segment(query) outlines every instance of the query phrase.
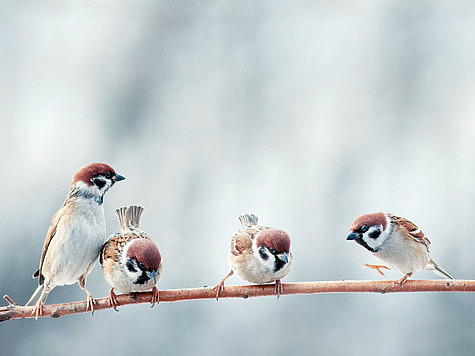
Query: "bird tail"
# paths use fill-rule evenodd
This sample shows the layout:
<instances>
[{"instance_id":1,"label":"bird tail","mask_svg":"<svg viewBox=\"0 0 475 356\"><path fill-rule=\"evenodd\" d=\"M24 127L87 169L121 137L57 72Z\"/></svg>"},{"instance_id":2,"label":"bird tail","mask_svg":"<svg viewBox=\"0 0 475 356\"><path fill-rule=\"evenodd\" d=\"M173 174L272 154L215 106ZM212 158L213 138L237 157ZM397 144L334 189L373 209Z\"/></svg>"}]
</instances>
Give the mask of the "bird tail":
<instances>
[{"instance_id":1,"label":"bird tail","mask_svg":"<svg viewBox=\"0 0 475 356\"><path fill-rule=\"evenodd\" d=\"M29 300L25 305L26 306L32 305L31 304L37 295L41 290L44 287L42 286L44 285L40 284L35 291Z\"/></svg>"},{"instance_id":2,"label":"bird tail","mask_svg":"<svg viewBox=\"0 0 475 356\"><path fill-rule=\"evenodd\" d=\"M243 228L253 226L258 224L258 218L256 215L252 214L250 214L240 215L239 219L242 225Z\"/></svg>"},{"instance_id":3,"label":"bird tail","mask_svg":"<svg viewBox=\"0 0 475 356\"><path fill-rule=\"evenodd\" d=\"M118 218L121 231L127 231L131 228L138 228L141 215L143 211L143 207L133 205L135 206L124 207L114 210Z\"/></svg>"},{"instance_id":4,"label":"bird tail","mask_svg":"<svg viewBox=\"0 0 475 356\"><path fill-rule=\"evenodd\" d=\"M455 279L450 274L443 269L432 260L430 262L430 267L429 269L433 270L436 274L443 278Z\"/></svg>"}]
</instances>

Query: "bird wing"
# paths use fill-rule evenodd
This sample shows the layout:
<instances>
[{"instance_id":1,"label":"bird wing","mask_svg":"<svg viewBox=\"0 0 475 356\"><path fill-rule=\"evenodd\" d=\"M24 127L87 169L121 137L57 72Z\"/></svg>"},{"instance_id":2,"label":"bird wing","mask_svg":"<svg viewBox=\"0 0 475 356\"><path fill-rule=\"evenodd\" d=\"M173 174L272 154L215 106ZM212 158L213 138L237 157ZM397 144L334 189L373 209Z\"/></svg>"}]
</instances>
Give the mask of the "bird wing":
<instances>
[{"instance_id":1,"label":"bird wing","mask_svg":"<svg viewBox=\"0 0 475 356\"><path fill-rule=\"evenodd\" d=\"M113 260L118 262L119 256L119 251L123 249L126 243L131 240L139 238L144 238L149 239L148 235L144 232L138 229L125 233L117 233L109 238L104 244L101 251L100 256L100 264L102 265L104 261L112 258Z\"/></svg>"},{"instance_id":2,"label":"bird wing","mask_svg":"<svg viewBox=\"0 0 475 356\"><path fill-rule=\"evenodd\" d=\"M231 243L231 253L236 256L242 254L246 250L251 251L252 241L259 232L266 229L270 229L268 227L260 226L256 225L248 228L242 229L236 232L233 236Z\"/></svg>"},{"instance_id":3,"label":"bird wing","mask_svg":"<svg viewBox=\"0 0 475 356\"><path fill-rule=\"evenodd\" d=\"M40 259L39 269L33 274L33 278L39 278L39 285L42 285L44 282L44 277L42 273L42 270L45 258L47 252L51 242L55 235L56 235L57 227L61 219L60 210L54 215L49 229L47 233L45 241L43 247Z\"/></svg>"},{"instance_id":4,"label":"bird wing","mask_svg":"<svg viewBox=\"0 0 475 356\"><path fill-rule=\"evenodd\" d=\"M417 242L422 244L426 247L427 251L429 251L429 247L431 243L428 237L426 237L424 233L413 223L407 219L398 216L392 215L390 215L394 222L400 226L406 229L408 234Z\"/></svg>"}]
</instances>

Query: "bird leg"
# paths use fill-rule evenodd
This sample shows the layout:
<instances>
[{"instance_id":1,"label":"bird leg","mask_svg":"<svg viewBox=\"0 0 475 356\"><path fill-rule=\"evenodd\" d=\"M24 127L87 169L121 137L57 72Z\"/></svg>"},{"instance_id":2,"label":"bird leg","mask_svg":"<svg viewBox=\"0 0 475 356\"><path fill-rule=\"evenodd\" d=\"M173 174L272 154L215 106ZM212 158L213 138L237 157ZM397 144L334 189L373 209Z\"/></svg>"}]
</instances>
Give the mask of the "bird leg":
<instances>
[{"instance_id":1,"label":"bird leg","mask_svg":"<svg viewBox=\"0 0 475 356\"><path fill-rule=\"evenodd\" d=\"M94 313L95 309L94 310L95 301L91 294L85 289L85 290L87 294L87 304L86 311L91 310L92 313Z\"/></svg>"},{"instance_id":2,"label":"bird leg","mask_svg":"<svg viewBox=\"0 0 475 356\"><path fill-rule=\"evenodd\" d=\"M35 320L38 320L38 317L43 316L43 308L44 304L41 298L37 301L37 302L34 308L33 307L32 315L36 316L35 317Z\"/></svg>"},{"instance_id":3,"label":"bird leg","mask_svg":"<svg viewBox=\"0 0 475 356\"><path fill-rule=\"evenodd\" d=\"M233 275L233 270L230 270L230 271L227 276L224 277L213 289L213 291L216 290L216 300L219 300L219 293L222 291L224 291L224 283L226 279Z\"/></svg>"},{"instance_id":4,"label":"bird leg","mask_svg":"<svg viewBox=\"0 0 475 356\"><path fill-rule=\"evenodd\" d=\"M152 307L156 304L154 303L159 303L159 292L157 287L155 285L152 289L152 300L151 298Z\"/></svg>"},{"instance_id":5,"label":"bird leg","mask_svg":"<svg viewBox=\"0 0 475 356\"><path fill-rule=\"evenodd\" d=\"M411 277L413 273L412 272L405 275L401 278L395 281L393 285L395 288L396 284L399 284L402 289L404 285L409 277Z\"/></svg>"},{"instance_id":6,"label":"bird leg","mask_svg":"<svg viewBox=\"0 0 475 356\"><path fill-rule=\"evenodd\" d=\"M278 300L280 296L283 292L283 288L282 284L280 280L276 280L275 283L274 293L277 297Z\"/></svg>"},{"instance_id":7,"label":"bird leg","mask_svg":"<svg viewBox=\"0 0 475 356\"><path fill-rule=\"evenodd\" d=\"M114 292L114 288L112 288L109 294L108 298L108 302L109 306L113 308L116 312L117 310L118 312L117 305L118 307L117 296Z\"/></svg>"},{"instance_id":8,"label":"bird leg","mask_svg":"<svg viewBox=\"0 0 475 356\"><path fill-rule=\"evenodd\" d=\"M33 310L31 315L35 315L35 320L38 320L38 317L43 316L43 307L46 299L49 293L52 289L49 283L45 284L39 299L38 300Z\"/></svg>"},{"instance_id":9,"label":"bird leg","mask_svg":"<svg viewBox=\"0 0 475 356\"><path fill-rule=\"evenodd\" d=\"M92 310L91 311L93 314L95 310L94 308L95 302L95 301L90 292L86 289L85 285L87 276L87 274L83 274L78 280L78 283L81 289L83 289L87 294L87 302L86 311Z\"/></svg>"},{"instance_id":10,"label":"bird leg","mask_svg":"<svg viewBox=\"0 0 475 356\"><path fill-rule=\"evenodd\" d=\"M387 270L389 270L391 269L383 265L377 265L365 264L364 266L369 268L374 269L380 274L384 276L384 273L380 270L383 268Z\"/></svg>"}]
</instances>

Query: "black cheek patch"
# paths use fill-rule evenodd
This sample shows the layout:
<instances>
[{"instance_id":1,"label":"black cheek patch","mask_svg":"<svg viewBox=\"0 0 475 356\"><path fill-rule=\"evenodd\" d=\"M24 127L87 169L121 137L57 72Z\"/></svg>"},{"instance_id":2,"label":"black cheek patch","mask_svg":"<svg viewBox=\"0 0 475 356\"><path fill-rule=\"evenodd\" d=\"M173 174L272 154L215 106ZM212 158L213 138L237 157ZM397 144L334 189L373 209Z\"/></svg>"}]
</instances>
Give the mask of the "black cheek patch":
<instances>
[{"instance_id":1,"label":"black cheek patch","mask_svg":"<svg viewBox=\"0 0 475 356\"><path fill-rule=\"evenodd\" d=\"M378 230L375 230L369 233L368 236L373 239L374 239L378 238L381 234L381 232L378 228Z\"/></svg>"},{"instance_id":2,"label":"black cheek patch","mask_svg":"<svg viewBox=\"0 0 475 356\"><path fill-rule=\"evenodd\" d=\"M380 249L374 249L367 244L362 238L358 238L354 240L356 241L356 242L367 249L368 250L372 252L376 252Z\"/></svg>"},{"instance_id":3,"label":"black cheek patch","mask_svg":"<svg viewBox=\"0 0 475 356\"><path fill-rule=\"evenodd\" d=\"M106 182L104 179L97 177L98 178L93 178L93 183L98 187L101 189L102 188L105 186Z\"/></svg>"},{"instance_id":4,"label":"black cheek patch","mask_svg":"<svg viewBox=\"0 0 475 356\"><path fill-rule=\"evenodd\" d=\"M263 260L267 260L269 257L265 250L265 247L263 246L261 246L259 250L259 254Z\"/></svg>"},{"instance_id":5,"label":"black cheek patch","mask_svg":"<svg viewBox=\"0 0 475 356\"><path fill-rule=\"evenodd\" d=\"M276 257L275 256L274 268L274 272L276 272L283 268L285 266L286 262L283 261Z\"/></svg>"},{"instance_id":6,"label":"black cheek patch","mask_svg":"<svg viewBox=\"0 0 475 356\"><path fill-rule=\"evenodd\" d=\"M137 271L132 263L128 260L126 263L126 265L127 269L131 272L137 272Z\"/></svg>"},{"instance_id":7,"label":"black cheek patch","mask_svg":"<svg viewBox=\"0 0 475 356\"><path fill-rule=\"evenodd\" d=\"M147 276L145 272L143 272L141 276L140 275L134 283L135 284L143 284L149 281L149 277Z\"/></svg>"}]
</instances>

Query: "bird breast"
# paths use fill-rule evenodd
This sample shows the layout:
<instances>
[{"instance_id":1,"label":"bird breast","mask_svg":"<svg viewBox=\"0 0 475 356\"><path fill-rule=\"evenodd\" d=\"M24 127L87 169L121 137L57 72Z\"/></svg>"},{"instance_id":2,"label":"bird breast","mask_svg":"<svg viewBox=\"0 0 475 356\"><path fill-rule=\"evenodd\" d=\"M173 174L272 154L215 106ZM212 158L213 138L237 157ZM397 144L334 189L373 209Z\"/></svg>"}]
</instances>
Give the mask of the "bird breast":
<instances>
[{"instance_id":1,"label":"bird breast","mask_svg":"<svg viewBox=\"0 0 475 356\"><path fill-rule=\"evenodd\" d=\"M402 274L414 273L425 268L430 261L430 258L426 248L423 244L416 242L413 238L402 233L395 228L389 237L385 241L378 252L371 253L393 268L400 271Z\"/></svg>"},{"instance_id":2,"label":"bird breast","mask_svg":"<svg viewBox=\"0 0 475 356\"><path fill-rule=\"evenodd\" d=\"M82 201L67 202L60 211L60 220L57 227L55 236L52 239L47 251L42 272L46 279L48 279L55 285L73 284L83 275L89 273L96 261L106 237L104 211L102 206L91 200Z\"/></svg>"}]
</instances>

